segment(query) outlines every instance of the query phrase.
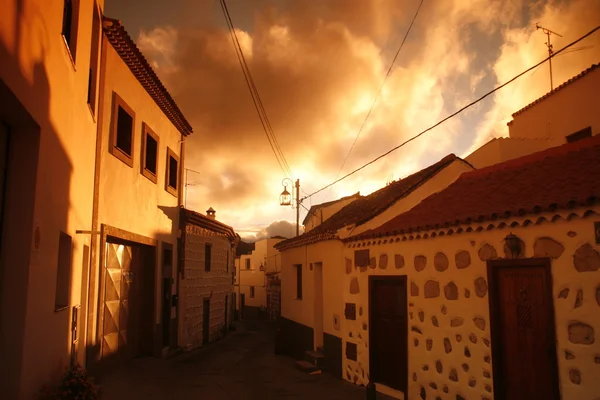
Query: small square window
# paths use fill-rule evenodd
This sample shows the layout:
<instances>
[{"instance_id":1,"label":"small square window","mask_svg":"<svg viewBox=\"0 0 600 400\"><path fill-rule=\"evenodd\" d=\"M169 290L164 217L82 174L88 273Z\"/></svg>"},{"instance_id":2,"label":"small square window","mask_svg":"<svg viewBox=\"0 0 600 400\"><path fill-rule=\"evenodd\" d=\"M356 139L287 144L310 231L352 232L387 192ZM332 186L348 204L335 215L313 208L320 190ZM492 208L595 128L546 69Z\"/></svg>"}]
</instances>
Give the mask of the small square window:
<instances>
[{"instance_id":1,"label":"small square window","mask_svg":"<svg viewBox=\"0 0 600 400\"><path fill-rule=\"evenodd\" d=\"M135 114L131 108L114 92L112 121L111 132L111 144L109 151L116 157L132 168L133 165L133 151Z\"/></svg>"},{"instance_id":2,"label":"small square window","mask_svg":"<svg viewBox=\"0 0 600 400\"><path fill-rule=\"evenodd\" d=\"M177 196L178 190L179 178L178 180L179 168L179 159L175 153L169 148L167 148L166 178L165 181L165 189L170 193L175 196Z\"/></svg>"},{"instance_id":3,"label":"small square window","mask_svg":"<svg viewBox=\"0 0 600 400\"><path fill-rule=\"evenodd\" d=\"M144 123L143 128L142 154L141 167L141 173L150 180L155 183L157 183L157 170L158 150L159 136L155 133Z\"/></svg>"},{"instance_id":4,"label":"small square window","mask_svg":"<svg viewBox=\"0 0 600 400\"><path fill-rule=\"evenodd\" d=\"M250 286L250 298L254 298L255 296L255 288L254 286Z\"/></svg>"}]
</instances>

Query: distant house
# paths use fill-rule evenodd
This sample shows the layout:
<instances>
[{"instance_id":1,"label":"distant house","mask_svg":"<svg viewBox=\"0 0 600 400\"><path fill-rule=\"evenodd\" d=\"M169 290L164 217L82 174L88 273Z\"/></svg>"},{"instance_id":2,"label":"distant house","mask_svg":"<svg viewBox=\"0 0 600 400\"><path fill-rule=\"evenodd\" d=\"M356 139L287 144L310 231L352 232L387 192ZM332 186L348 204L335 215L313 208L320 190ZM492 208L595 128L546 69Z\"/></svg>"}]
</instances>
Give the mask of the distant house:
<instances>
[{"instance_id":1,"label":"distant house","mask_svg":"<svg viewBox=\"0 0 600 400\"><path fill-rule=\"evenodd\" d=\"M303 220L304 232L308 232L327 220L327 219L340 210L345 206L360 197L360 191L358 193L335 200L311 206Z\"/></svg>"},{"instance_id":2,"label":"distant house","mask_svg":"<svg viewBox=\"0 0 600 400\"><path fill-rule=\"evenodd\" d=\"M181 258L179 266L179 312L180 346L187 351L219 339L223 336L233 320L233 272L236 247L239 237L230 226L216 220L216 213L211 207L204 215L181 207L180 222L182 228L181 249Z\"/></svg>"},{"instance_id":3,"label":"distant house","mask_svg":"<svg viewBox=\"0 0 600 400\"><path fill-rule=\"evenodd\" d=\"M235 278L236 294L236 307L238 314L241 318L257 318L262 310L266 311L271 298L268 293L270 279L281 271L281 260L279 252L274 246L283 240L283 237L272 237L259 240L254 243L254 248L250 253L241 255L237 257L235 266L236 270Z\"/></svg>"},{"instance_id":4,"label":"distant house","mask_svg":"<svg viewBox=\"0 0 600 400\"><path fill-rule=\"evenodd\" d=\"M405 178L394 182L372 194L355 199L310 231L299 236L278 243L276 247L281 253L282 266L281 281L281 307L282 350L297 358L303 358L306 351L319 350L324 354L324 369L337 376L342 377L341 360L342 342L341 319L344 313L343 290L342 283L346 266L343 254L344 250L341 239L379 226L416 205L424 198L443 189L454 181L463 173L473 169L468 163L452 154L438 162Z\"/></svg>"},{"instance_id":5,"label":"distant house","mask_svg":"<svg viewBox=\"0 0 600 400\"><path fill-rule=\"evenodd\" d=\"M464 174L447 188L426 198L413 208L377 228L343 239L346 270L343 281L344 314L339 332L343 340L343 377L348 381L365 385L372 379L382 391L393 389L404 394L404 398L425 398L570 399L595 400L600 392L598 334L600 330L600 178L600 136L595 136Z\"/></svg>"},{"instance_id":6,"label":"distant house","mask_svg":"<svg viewBox=\"0 0 600 400\"><path fill-rule=\"evenodd\" d=\"M97 149L89 155L95 158L95 176L89 187L94 192L94 206L92 214L90 289L84 309L88 315L87 336L87 366L102 367L105 360L125 360L138 356L161 356L178 346L177 305L172 299L177 293L177 271L179 224L178 215L182 197L181 183L184 141L192 132L191 127L120 21L104 17L102 23L98 125Z\"/></svg>"},{"instance_id":7,"label":"distant house","mask_svg":"<svg viewBox=\"0 0 600 400\"><path fill-rule=\"evenodd\" d=\"M481 168L512 159L594 135L600 134L600 116L596 105L597 94L600 90L600 64L595 64L520 110L512 114L513 120L508 123L509 137L493 139L465 158L477 168Z\"/></svg>"}]
</instances>

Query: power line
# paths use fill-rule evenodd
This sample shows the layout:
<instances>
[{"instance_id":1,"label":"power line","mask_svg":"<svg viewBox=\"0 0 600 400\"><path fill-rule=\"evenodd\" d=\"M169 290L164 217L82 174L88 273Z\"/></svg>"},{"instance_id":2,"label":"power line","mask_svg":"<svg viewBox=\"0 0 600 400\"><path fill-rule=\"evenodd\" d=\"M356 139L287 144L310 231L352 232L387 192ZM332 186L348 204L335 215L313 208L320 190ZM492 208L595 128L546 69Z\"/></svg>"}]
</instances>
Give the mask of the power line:
<instances>
[{"instance_id":1,"label":"power line","mask_svg":"<svg viewBox=\"0 0 600 400\"><path fill-rule=\"evenodd\" d=\"M479 98L446 117L430 127L400 144L358 168L331 183L307 196L310 197L330 187L370 165L400 148L438 126L481 101L490 95L501 89L527 73L531 71L575 44L591 35L600 29L600 26L598 26L586 34L557 51L543 60L517 75L499 86L488 92Z\"/></svg>"},{"instance_id":2,"label":"power line","mask_svg":"<svg viewBox=\"0 0 600 400\"><path fill-rule=\"evenodd\" d=\"M402 48L405 43L415 21L423 4L424 0L421 1L405 34L403 39L393 59L385 77L373 102L362 124L359 129L355 138L336 176L336 180L342 171L351 153L369 118L376 103L381 95L384 86L387 80L391 73L393 67Z\"/></svg>"},{"instance_id":3,"label":"power line","mask_svg":"<svg viewBox=\"0 0 600 400\"><path fill-rule=\"evenodd\" d=\"M220 0L220 3L236 53L239 62L247 85L250 91L254 105L259 117L262 126L274 154L280 167L285 175L291 178L293 174L277 140L263 104L258 91L251 74L240 44L225 0Z\"/></svg>"}]
</instances>

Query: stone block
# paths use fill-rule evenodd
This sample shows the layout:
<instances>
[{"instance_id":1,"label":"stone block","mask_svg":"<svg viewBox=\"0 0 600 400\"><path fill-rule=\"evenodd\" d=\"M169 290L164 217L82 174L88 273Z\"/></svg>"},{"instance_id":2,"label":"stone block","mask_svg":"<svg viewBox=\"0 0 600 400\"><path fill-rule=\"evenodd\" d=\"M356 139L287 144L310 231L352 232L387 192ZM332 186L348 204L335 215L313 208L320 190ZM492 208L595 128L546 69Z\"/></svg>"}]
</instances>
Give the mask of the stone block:
<instances>
[{"instance_id":1,"label":"stone block","mask_svg":"<svg viewBox=\"0 0 600 400\"><path fill-rule=\"evenodd\" d=\"M426 266L427 260L427 258L426 257L422 255L417 255L419 256L415 256L414 261L415 270L418 272L420 272L424 270Z\"/></svg>"},{"instance_id":2,"label":"stone block","mask_svg":"<svg viewBox=\"0 0 600 400\"><path fill-rule=\"evenodd\" d=\"M471 257L469 252L467 251L462 250L462 251L457 252L455 256L455 263L457 268L459 269L463 269L468 267L471 263Z\"/></svg>"},{"instance_id":3,"label":"stone block","mask_svg":"<svg viewBox=\"0 0 600 400\"><path fill-rule=\"evenodd\" d=\"M427 298L435 298L439 297L440 293L440 289L439 282L434 280L429 280L425 283L424 290L424 297Z\"/></svg>"},{"instance_id":4,"label":"stone block","mask_svg":"<svg viewBox=\"0 0 600 400\"><path fill-rule=\"evenodd\" d=\"M579 272L592 272L596 271L600 269L600 253L593 248L590 244L586 243L578 248L573 256L574 260L573 260L575 269Z\"/></svg>"},{"instance_id":5,"label":"stone block","mask_svg":"<svg viewBox=\"0 0 600 400\"><path fill-rule=\"evenodd\" d=\"M447 257L444 253L440 252L439 252L435 254L434 259L434 267L438 272L442 272L448 269L449 262Z\"/></svg>"},{"instance_id":6,"label":"stone block","mask_svg":"<svg viewBox=\"0 0 600 400\"><path fill-rule=\"evenodd\" d=\"M396 254L395 257L395 268L398 269L403 268L405 264L405 261L403 256L399 254Z\"/></svg>"},{"instance_id":7,"label":"stone block","mask_svg":"<svg viewBox=\"0 0 600 400\"><path fill-rule=\"evenodd\" d=\"M534 244L534 257L549 257L554 259L558 259L562 255L564 251L564 246L560 243L554 239L549 237L543 237L536 240Z\"/></svg>"}]
</instances>

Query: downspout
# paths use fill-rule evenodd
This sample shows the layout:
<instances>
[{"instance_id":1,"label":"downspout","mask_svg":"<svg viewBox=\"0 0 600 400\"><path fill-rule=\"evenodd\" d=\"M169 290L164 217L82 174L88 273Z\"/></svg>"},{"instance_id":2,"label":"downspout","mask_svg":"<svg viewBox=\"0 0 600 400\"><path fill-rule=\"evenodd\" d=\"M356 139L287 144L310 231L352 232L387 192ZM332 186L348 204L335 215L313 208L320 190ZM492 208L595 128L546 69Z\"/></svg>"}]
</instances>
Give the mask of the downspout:
<instances>
[{"instance_id":1,"label":"downspout","mask_svg":"<svg viewBox=\"0 0 600 400\"><path fill-rule=\"evenodd\" d=\"M96 289L98 288L100 267L99 262L98 252L99 235L95 232L99 232L99 217L100 179L102 152L104 116L105 88L107 40L102 26L101 39L99 81L99 86L97 120L97 127L93 191L92 220L91 226L92 230L90 245L90 263L88 273L87 304L87 308L84 315L87 315L84 341L86 345L86 365L88 365L90 355L95 362L98 355L91 352L97 344L97 329L96 325L98 308L97 299L98 294Z\"/></svg>"}]
</instances>

